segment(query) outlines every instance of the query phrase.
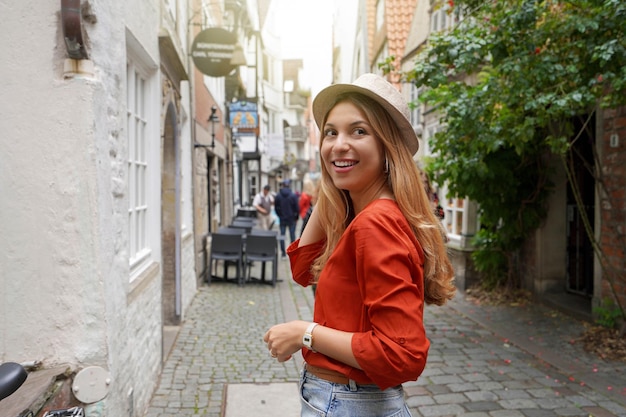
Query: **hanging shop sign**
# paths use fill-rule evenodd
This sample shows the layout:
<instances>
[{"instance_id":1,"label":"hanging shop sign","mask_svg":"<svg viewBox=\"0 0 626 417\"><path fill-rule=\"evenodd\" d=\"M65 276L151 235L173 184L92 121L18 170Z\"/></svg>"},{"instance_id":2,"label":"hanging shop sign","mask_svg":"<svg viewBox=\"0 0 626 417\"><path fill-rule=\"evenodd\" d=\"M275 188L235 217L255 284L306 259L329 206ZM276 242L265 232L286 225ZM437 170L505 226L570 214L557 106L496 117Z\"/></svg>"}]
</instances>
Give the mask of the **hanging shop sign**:
<instances>
[{"instance_id":1,"label":"hanging shop sign","mask_svg":"<svg viewBox=\"0 0 626 417\"><path fill-rule=\"evenodd\" d=\"M258 118L257 103L246 101L237 101L229 104L229 116L230 126L238 129L239 132L255 132L259 125Z\"/></svg>"},{"instance_id":2,"label":"hanging shop sign","mask_svg":"<svg viewBox=\"0 0 626 417\"><path fill-rule=\"evenodd\" d=\"M220 77L225 76L232 72L235 67L231 62L236 42L236 35L229 31L221 28L209 28L200 32L195 38L192 45L191 52L192 58L199 71L206 75L214 77Z\"/></svg>"}]
</instances>

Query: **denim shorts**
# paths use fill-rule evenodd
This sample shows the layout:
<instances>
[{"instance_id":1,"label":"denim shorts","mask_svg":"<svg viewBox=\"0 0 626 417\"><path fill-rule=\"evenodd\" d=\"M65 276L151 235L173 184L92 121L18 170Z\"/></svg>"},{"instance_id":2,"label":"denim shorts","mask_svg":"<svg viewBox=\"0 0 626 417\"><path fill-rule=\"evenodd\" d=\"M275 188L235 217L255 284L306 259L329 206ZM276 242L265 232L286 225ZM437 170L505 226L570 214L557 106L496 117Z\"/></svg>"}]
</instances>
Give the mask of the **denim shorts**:
<instances>
[{"instance_id":1,"label":"denim shorts","mask_svg":"<svg viewBox=\"0 0 626 417\"><path fill-rule=\"evenodd\" d=\"M360 385L351 380L349 384L340 384L329 382L303 370L301 375L300 384L301 417L412 417L404 398L404 392L401 385L387 389L383 391L375 385Z\"/></svg>"}]
</instances>

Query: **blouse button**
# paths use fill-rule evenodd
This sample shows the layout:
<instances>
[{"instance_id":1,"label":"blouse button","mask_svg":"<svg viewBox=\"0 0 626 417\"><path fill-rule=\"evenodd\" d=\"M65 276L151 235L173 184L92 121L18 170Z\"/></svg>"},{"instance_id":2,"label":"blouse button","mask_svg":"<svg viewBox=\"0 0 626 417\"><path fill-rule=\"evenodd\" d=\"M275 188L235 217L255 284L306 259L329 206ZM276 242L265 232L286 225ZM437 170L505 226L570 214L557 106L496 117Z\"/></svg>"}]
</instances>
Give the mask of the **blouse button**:
<instances>
[{"instance_id":1,"label":"blouse button","mask_svg":"<svg viewBox=\"0 0 626 417\"><path fill-rule=\"evenodd\" d=\"M405 344L406 340L405 338L400 338L399 341L400 344Z\"/></svg>"}]
</instances>

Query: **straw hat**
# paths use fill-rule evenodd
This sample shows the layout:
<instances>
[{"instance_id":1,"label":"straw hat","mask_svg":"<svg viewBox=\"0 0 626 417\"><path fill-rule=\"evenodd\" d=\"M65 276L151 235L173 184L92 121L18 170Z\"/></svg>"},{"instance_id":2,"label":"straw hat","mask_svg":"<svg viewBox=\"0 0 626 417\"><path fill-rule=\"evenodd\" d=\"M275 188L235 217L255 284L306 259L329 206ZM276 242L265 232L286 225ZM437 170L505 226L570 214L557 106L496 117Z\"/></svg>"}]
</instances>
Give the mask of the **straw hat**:
<instances>
[{"instance_id":1,"label":"straw hat","mask_svg":"<svg viewBox=\"0 0 626 417\"><path fill-rule=\"evenodd\" d=\"M358 78L351 84L335 84L328 87L319 92L313 102L312 106L314 117L319 128L322 130L321 124L323 119L330 110L336 103L336 96L345 93L360 93L371 98L377 102L386 110L396 123L402 135L402 138L412 155L416 153L419 147L418 139L414 129L409 120L410 112L407 104L399 91L391 84L383 78L375 74L364 74Z\"/></svg>"}]
</instances>

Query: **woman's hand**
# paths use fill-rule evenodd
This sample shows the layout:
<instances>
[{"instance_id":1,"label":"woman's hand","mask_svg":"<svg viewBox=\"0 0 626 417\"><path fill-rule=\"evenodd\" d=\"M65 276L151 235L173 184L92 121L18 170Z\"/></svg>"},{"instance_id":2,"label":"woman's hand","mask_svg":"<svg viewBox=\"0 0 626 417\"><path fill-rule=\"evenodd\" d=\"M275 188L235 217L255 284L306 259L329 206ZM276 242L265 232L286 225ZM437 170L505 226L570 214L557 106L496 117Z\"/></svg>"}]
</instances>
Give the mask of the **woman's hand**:
<instances>
[{"instance_id":1,"label":"woman's hand","mask_svg":"<svg viewBox=\"0 0 626 417\"><path fill-rule=\"evenodd\" d=\"M295 352L303 348L302 339L310 322L302 321L293 321L276 325L270 328L266 333L263 338L267 345L268 350L271 356L280 362L284 362L290 359ZM358 369L362 369L354 356L352 349L352 339L353 333L341 331L319 325L316 326L312 335L313 339L313 349L317 352L337 360Z\"/></svg>"},{"instance_id":2,"label":"woman's hand","mask_svg":"<svg viewBox=\"0 0 626 417\"><path fill-rule=\"evenodd\" d=\"M292 355L303 347L302 342L302 338L309 323L304 321L293 321L276 325L270 328L265 334L263 338L272 357L277 359L281 363L291 359Z\"/></svg>"}]
</instances>

